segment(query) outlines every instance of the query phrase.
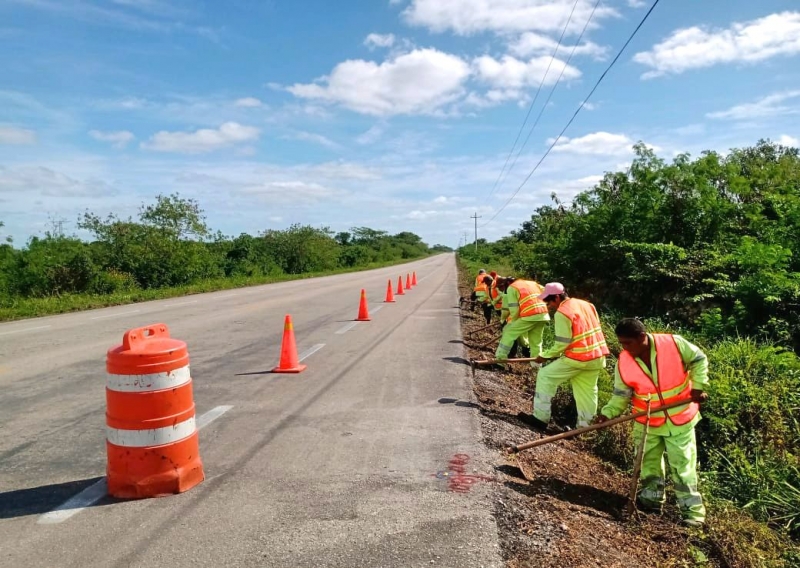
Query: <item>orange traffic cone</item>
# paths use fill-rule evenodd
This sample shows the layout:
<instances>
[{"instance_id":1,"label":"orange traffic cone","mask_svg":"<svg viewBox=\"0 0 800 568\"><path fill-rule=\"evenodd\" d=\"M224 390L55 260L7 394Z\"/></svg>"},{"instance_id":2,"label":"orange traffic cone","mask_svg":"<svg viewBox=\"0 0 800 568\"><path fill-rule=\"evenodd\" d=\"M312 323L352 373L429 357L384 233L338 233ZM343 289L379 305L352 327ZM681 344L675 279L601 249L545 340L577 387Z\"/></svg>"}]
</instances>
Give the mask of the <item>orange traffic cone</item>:
<instances>
[{"instance_id":1,"label":"orange traffic cone","mask_svg":"<svg viewBox=\"0 0 800 568\"><path fill-rule=\"evenodd\" d=\"M387 287L386 297L385 299L385 303L394 303L395 301L392 286L391 279L389 279Z\"/></svg>"},{"instance_id":2,"label":"orange traffic cone","mask_svg":"<svg viewBox=\"0 0 800 568\"><path fill-rule=\"evenodd\" d=\"M280 360L279 365L271 372L278 373L300 373L308 366L300 364L298 356L291 315L285 315L285 321Z\"/></svg>"},{"instance_id":3,"label":"orange traffic cone","mask_svg":"<svg viewBox=\"0 0 800 568\"><path fill-rule=\"evenodd\" d=\"M361 293L358 315L355 321L370 321L368 310L366 291L362 288Z\"/></svg>"},{"instance_id":4,"label":"orange traffic cone","mask_svg":"<svg viewBox=\"0 0 800 568\"><path fill-rule=\"evenodd\" d=\"M412 278L411 282L412 286L416 286L417 284L417 282L416 271L412 272Z\"/></svg>"},{"instance_id":5,"label":"orange traffic cone","mask_svg":"<svg viewBox=\"0 0 800 568\"><path fill-rule=\"evenodd\" d=\"M396 294L399 296L400 295L404 295L404 293L402 281L402 276L399 276L398 281L397 290Z\"/></svg>"},{"instance_id":6,"label":"orange traffic cone","mask_svg":"<svg viewBox=\"0 0 800 568\"><path fill-rule=\"evenodd\" d=\"M410 290L412 288L411 277L410 279L410 274L407 274L406 281L406 289Z\"/></svg>"}]
</instances>

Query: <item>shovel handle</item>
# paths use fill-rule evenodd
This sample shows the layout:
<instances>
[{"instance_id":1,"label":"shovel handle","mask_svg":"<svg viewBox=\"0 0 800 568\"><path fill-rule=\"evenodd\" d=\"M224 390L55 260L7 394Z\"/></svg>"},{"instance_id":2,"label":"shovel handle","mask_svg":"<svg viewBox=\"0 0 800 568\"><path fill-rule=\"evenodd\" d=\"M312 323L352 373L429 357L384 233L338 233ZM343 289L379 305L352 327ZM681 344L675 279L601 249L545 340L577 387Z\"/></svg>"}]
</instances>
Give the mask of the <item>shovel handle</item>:
<instances>
[{"instance_id":1,"label":"shovel handle","mask_svg":"<svg viewBox=\"0 0 800 568\"><path fill-rule=\"evenodd\" d=\"M518 445L513 445L509 444L506 448L508 453L514 453L544 445L564 439L574 437L592 431L612 426L617 424L622 423L647 415L648 411L641 411L608 420L604 422L592 425L536 440ZM653 408L650 412L651 414L691 403L692 399L686 399Z\"/></svg>"}]
</instances>

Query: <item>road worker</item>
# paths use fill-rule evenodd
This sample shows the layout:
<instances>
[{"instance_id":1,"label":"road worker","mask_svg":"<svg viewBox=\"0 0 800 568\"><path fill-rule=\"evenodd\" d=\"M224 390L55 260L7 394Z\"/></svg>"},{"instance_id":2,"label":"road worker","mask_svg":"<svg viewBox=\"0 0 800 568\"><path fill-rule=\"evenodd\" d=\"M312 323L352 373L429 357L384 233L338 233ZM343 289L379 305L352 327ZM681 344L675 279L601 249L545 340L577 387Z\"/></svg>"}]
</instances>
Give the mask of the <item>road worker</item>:
<instances>
[{"instance_id":1,"label":"road worker","mask_svg":"<svg viewBox=\"0 0 800 568\"><path fill-rule=\"evenodd\" d=\"M489 297L497 316L501 317L501 321L505 321L502 317L502 306L504 294L499 290L498 285L499 281L504 277L497 275L496 271L489 274L494 274L492 283L489 289Z\"/></svg>"},{"instance_id":2,"label":"road worker","mask_svg":"<svg viewBox=\"0 0 800 568\"><path fill-rule=\"evenodd\" d=\"M494 283L493 279L489 276L484 276L481 282L474 290L476 294L476 301L481 306L487 325L491 322L494 309L491 299L490 290Z\"/></svg>"},{"instance_id":3,"label":"road worker","mask_svg":"<svg viewBox=\"0 0 800 568\"><path fill-rule=\"evenodd\" d=\"M677 500L685 526L698 527L704 525L706 512L701 495L698 491L696 425L700 419L699 404L708 400L708 395L704 392L708 382L708 360L702 350L679 335L667 334L648 334L643 323L635 319L623 319L616 327L615 332L623 349L616 366L613 396L603 408L595 421L600 423L623 414L631 403L635 411L646 411L648 398L652 407L684 400L688 403L650 416L644 449L637 502L643 509L660 511L665 498L665 475L664 454L666 453ZM644 416L636 419L633 432L638 447L649 419Z\"/></svg>"},{"instance_id":4,"label":"road worker","mask_svg":"<svg viewBox=\"0 0 800 568\"><path fill-rule=\"evenodd\" d=\"M555 360L540 369L537 375L535 392L533 400L533 414L520 416L528 423L541 431L546 430L551 416L551 403L559 385L570 382L576 404L578 417L577 427L588 426L597 413L598 397L597 383L600 371L604 368L606 359L609 352L594 305L586 301L569 297L562 283L547 283L539 298L552 310L557 310L554 317L555 339L554 345L538 356L535 363L541 364L549 360Z\"/></svg>"},{"instance_id":5,"label":"road worker","mask_svg":"<svg viewBox=\"0 0 800 568\"><path fill-rule=\"evenodd\" d=\"M528 347L530 355L535 357L541 355L544 330L550 318L546 304L538 297L543 289L538 282L508 277L501 280L498 284L498 289L504 294L502 306L502 314L508 314L501 338L494 357L501 361L508 358L515 341L519 340L522 345ZM504 364L498 363L499 367L504 368Z\"/></svg>"},{"instance_id":6,"label":"road worker","mask_svg":"<svg viewBox=\"0 0 800 568\"><path fill-rule=\"evenodd\" d=\"M473 312L476 305L477 299L477 294L476 289L481 285L482 281L486 274L486 270L482 268L479 270L478 274L475 279L473 290L469 299L474 303L472 304Z\"/></svg>"}]
</instances>

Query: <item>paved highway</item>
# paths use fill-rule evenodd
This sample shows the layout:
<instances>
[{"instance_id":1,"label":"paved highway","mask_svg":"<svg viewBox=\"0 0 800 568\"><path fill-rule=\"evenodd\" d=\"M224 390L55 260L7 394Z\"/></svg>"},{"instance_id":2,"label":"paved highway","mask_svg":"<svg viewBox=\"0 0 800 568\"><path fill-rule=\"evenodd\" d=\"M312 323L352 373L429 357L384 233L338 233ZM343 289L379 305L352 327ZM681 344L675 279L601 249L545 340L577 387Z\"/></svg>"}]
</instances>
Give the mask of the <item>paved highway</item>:
<instances>
[{"instance_id":1,"label":"paved highway","mask_svg":"<svg viewBox=\"0 0 800 568\"><path fill-rule=\"evenodd\" d=\"M467 405L441 404L439 398L471 399L468 369L452 360L462 356L457 306L456 271L453 255L441 255L402 266L0 324L0 567L285 566L289 567L350 566L502 566L489 494L492 474L475 410ZM165 322L174 336L188 343L206 481L185 494L130 502L90 497L102 489L105 466L105 354L129 328ZM278 358L285 314L292 313L299 351L309 369L299 375L269 374ZM382 304L387 280L415 269L420 283L394 304ZM373 321L354 324L361 287L367 289Z\"/></svg>"}]
</instances>

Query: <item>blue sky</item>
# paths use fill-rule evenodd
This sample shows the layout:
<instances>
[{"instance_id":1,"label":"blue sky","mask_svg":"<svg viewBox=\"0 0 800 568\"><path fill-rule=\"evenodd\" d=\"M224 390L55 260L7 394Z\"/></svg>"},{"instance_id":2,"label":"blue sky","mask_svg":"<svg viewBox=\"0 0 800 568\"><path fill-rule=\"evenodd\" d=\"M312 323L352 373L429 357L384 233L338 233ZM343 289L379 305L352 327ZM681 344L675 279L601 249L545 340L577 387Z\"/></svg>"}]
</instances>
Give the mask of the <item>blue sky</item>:
<instances>
[{"instance_id":1,"label":"blue sky","mask_svg":"<svg viewBox=\"0 0 800 568\"><path fill-rule=\"evenodd\" d=\"M563 138L513 200L498 213L537 162L647 10L651 0L603 0L564 0L352 0L347 2L228 0L0 0L0 220L18 245L49 228L49 219L64 219L66 232L79 234L74 222L83 210L129 216L159 193L177 192L200 200L212 228L233 235L302 223L342 230L355 226L419 233L427 242L456 246L465 231L472 237L472 213L478 211L480 235L494 240L514 229L555 191L563 201L591 185L606 171L627 167L633 142L644 141L663 157L750 145L763 137L798 147L800 133L800 8L794 0L663 0ZM510 172L495 184L539 85L543 85L519 144L543 107L541 118ZM550 62L562 31L565 39Z\"/></svg>"}]
</instances>

